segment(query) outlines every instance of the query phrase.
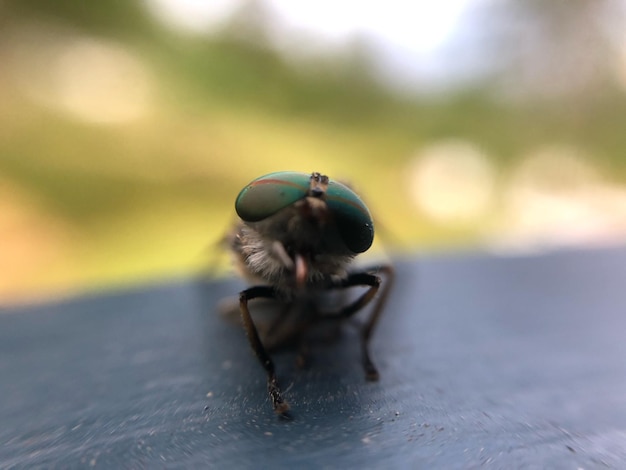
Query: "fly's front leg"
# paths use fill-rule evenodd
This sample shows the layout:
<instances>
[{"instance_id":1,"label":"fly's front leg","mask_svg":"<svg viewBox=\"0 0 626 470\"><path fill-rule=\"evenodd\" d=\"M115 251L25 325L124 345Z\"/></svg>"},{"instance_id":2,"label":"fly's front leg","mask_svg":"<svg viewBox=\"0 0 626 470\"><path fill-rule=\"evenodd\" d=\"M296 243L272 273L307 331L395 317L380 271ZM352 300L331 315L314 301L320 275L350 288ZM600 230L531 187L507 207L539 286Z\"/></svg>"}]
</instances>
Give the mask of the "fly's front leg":
<instances>
[{"instance_id":1,"label":"fly's front leg","mask_svg":"<svg viewBox=\"0 0 626 470\"><path fill-rule=\"evenodd\" d=\"M280 415L285 416L289 408L288 403L284 400L276 377L274 364L259 337L258 332L249 312L248 305L248 301L255 298L276 298L275 290L271 287L267 286L257 286L245 290L241 292L239 297L242 320L247 334L250 345L267 373L267 382L268 392L275 412Z\"/></svg>"},{"instance_id":2,"label":"fly's front leg","mask_svg":"<svg viewBox=\"0 0 626 470\"><path fill-rule=\"evenodd\" d=\"M369 342L380 317L383 308L393 282L394 274L393 268L389 265L384 265L369 270L366 272L360 272L351 274L334 287L343 288L362 286L369 286L369 289L351 304L339 311L339 316L347 318L353 315L364 307L373 300L377 293L381 291L370 315L368 319L361 329L361 342L363 366L365 371L366 379L370 381L377 381L379 378L379 374L371 359L369 351ZM372 272L381 273L385 275L386 281L383 285L380 277Z\"/></svg>"}]
</instances>

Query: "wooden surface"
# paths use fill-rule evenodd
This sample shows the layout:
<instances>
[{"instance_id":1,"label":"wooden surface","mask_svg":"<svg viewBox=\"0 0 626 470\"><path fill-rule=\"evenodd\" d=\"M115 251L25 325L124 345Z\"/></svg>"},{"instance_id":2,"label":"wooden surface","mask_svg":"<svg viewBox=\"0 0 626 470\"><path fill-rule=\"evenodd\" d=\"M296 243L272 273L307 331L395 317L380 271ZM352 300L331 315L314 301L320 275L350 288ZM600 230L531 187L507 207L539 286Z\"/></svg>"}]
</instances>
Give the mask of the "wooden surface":
<instances>
[{"instance_id":1,"label":"wooden surface","mask_svg":"<svg viewBox=\"0 0 626 470\"><path fill-rule=\"evenodd\" d=\"M212 282L190 279L30 306L0 309L0 467L265 468L321 467L406 468L626 468L626 248L503 259L482 254L423 257L397 263L398 279L373 342L372 353L382 375L379 383L364 382L354 333L349 327L336 343L315 346L309 369L296 369L292 352L275 356L280 377L295 418L287 423L274 417L266 396L264 373L252 355L242 330L217 316L215 305L223 297L236 294L243 285L236 281Z\"/></svg>"}]
</instances>

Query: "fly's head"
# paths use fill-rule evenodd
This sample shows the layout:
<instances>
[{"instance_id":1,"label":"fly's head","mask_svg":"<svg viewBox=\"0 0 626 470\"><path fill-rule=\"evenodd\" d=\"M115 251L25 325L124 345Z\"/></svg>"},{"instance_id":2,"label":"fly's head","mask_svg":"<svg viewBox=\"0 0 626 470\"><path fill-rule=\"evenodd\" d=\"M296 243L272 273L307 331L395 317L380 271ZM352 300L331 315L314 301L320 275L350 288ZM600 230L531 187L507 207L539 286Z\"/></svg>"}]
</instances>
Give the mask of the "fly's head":
<instances>
[{"instance_id":1,"label":"fly's head","mask_svg":"<svg viewBox=\"0 0 626 470\"><path fill-rule=\"evenodd\" d=\"M276 172L255 179L242 190L236 199L235 208L241 220L232 244L234 250L245 273L278 286L293 283L298 287L332 276L344 276L346 266L354 256L367 250L373 242L374 231L372 219L368 209L358 195L345 185L319 173Z\"/></svg>"}]
</instances>

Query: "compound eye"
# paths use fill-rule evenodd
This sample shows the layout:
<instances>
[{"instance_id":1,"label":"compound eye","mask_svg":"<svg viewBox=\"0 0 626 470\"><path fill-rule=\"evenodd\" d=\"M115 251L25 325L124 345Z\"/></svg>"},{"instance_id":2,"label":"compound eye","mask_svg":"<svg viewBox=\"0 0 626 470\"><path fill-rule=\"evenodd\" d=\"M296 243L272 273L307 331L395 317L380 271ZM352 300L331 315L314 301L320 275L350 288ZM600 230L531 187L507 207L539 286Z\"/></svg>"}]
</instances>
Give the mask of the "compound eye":
<instances>
[{"instance_id":1,"label":"compound eye","mask_svg":"<svg viewBox=\"0 0 626 470\"><path fill-rule=\"evenodd\" d=\"M237 213L241 219L247 222L257 222L265 219L273 215L282 209L306 197L310 184L310 174L295 172L275 172L260 177L254 180L243 189L236 198L235 207Z\"/></svg>"},{"instance_id":2,"label":"compound eye","mask_svg":"<svg viewBox=\"0 0 626 470\"><path fill-rule=\"evenodd\" d=\"M373 220L367 207L354 191L339 182L331 181L329 184L326 195L326 201L329 208L333 214L340 236L347 247L354 253L361 253L367 251L372 244L374 236Z\"/></svg>"}]
</instances>

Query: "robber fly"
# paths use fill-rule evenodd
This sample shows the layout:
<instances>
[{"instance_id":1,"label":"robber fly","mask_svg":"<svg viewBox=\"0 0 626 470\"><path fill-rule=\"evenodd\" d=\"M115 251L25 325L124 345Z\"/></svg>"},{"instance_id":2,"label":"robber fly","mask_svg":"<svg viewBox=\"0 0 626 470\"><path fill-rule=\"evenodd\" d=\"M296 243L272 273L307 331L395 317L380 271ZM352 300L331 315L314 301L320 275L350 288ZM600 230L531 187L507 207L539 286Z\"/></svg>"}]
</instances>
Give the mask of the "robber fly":
<instances>
[{"instance_id":1,"label":"robber fly","mask_svg":"<svg viewBox=\"0 0 626 470\"><path fill-rule=\"evenodd\" d=\"M342 320L351 317L373 300L377 293L381 291L368 318L361 328L362 358L366 379L373 381L378 380L379 374L370 357L368 343L379 318L394 275L391 266L385 265L362 271L350 272L346 269L355 256L369 249L373 241L374 231L372 218L366 205L350 188L319 173L276 172L254 179L237 196L235 206L239 219L229 242L238 270L255 285L244 290L239 295L240 314L251 346L266 372L269 396L274 410L279 415L285 416L290 407L283 397L275 371L275 367L250 313L249 301L259 298L274 299L284 310L277 317L279 323L290 315L297 320L289 334L299 341L308 328L329 319ZM325 291L349 288L360 285L367 288L359 297L345 305L323 312L297 317L294 306L302 305L302 299L314 299ZM379 273L385 274L386 280L383 286Z\"/></svg>"}]
</instances>

